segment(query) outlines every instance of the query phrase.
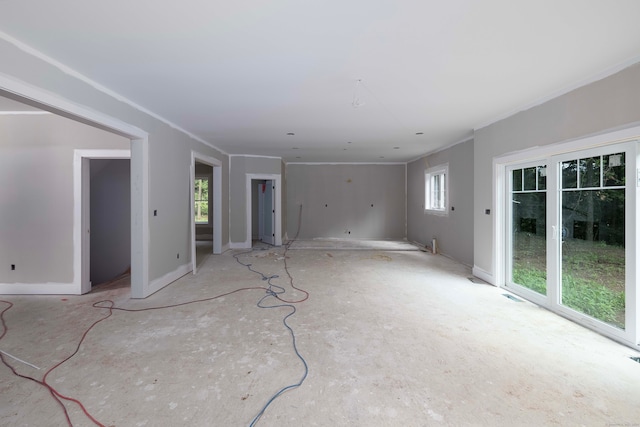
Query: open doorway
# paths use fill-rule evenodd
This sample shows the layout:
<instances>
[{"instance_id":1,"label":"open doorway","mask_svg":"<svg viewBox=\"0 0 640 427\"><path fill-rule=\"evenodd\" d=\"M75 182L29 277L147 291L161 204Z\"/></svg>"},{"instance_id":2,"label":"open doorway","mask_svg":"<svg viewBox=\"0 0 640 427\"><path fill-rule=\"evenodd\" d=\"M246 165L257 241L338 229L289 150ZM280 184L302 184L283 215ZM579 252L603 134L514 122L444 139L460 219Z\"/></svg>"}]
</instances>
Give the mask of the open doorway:
<instances>
[{"instance_id":1,"label":"open doorway","mask_svg":"<svg viewBox=\"0 0 640 427\"><path fill-rule=\"evenodd\" d=\"M192 271L195 275L198 269L211 254L220 254L222 250L222 167L222 163L217 159L192 151L190 182L191 218L191 249Z\"/></svg>"},{"instance_id":2,"label":"open doorway","mask_svg":"<svg viewBox=\"0 0 640 427\"><path fill-rule=\"evenodd\" d=\"M246 174L246 226L247 234L244 248L251 248L254 241L261 241L276 246L282 245L281 224L281 176L278 174Z\"/></svg>"},{"instance_id":3,"label":"open doorway","mask_svg":"<svg viewBox=\"0 0 640 427\"><path fill-rule=\"evenodd\" d=\"M90 160L89 205L90 239L89 250L90 266L89 279L92 287L122 279L130 274L131 266L131 202L130 179L130 159L108 159L101 158Z\"/></svg>"},{"instance_id":4,"label":"open doorway","mask_svg":"<svg viewBox=\"0 0 640 427\"><path fill-rule=\"evenodd\" d=\"M0 75L0 96L26 104L54 115L69 118L72 122L90 125L83 129L100 129L111 135L117 135L126 139L130 158L131 184L131 295L135 298L144 298L159 289L164 283L149 287L149 249L148 186L149 152L148 133L127 123L72 102L41 89ZM65 227L51 227L51 221L46 222L50 230L60 230L65 236L67 251L63 250L52 251L57 257L45 257L54 269L67 268L68 261L58 262L58 257L67 254L72 255L72 269L70 273L63 273L62 279L54 282L26 277L30 273L47 272L44 268L23 269L24 277L11 278L9 282L0 283L0 293L43 294L76 294L85 293L90 290L89 281L83 282L83 256L82 203L82 165L84 161L75 149L75 154L61 158L73 158L73 164L61 169L61 175L72 173L73 190L68 200L72 200L72 212L65 213L67 219ZM90 147L96 148L92 138L85 138ZM51 135L70 135L67 133L52 133ZM43 149L39 148L37 152L47 154ZM63 205L57 202L55 209ZM49 189L50 185L41 187Z\"/></svg>"},{"instance_id":5,"label":"open doorway","mask_svg":"<svg viewBox=\"0 0 640 427\"><path fill-rule=\"evenodd\" d=\"M261 242L273 245L275 244L275 199L274 194L275 188L275 184L273 180L254 179L252 182L252 198L251 202L252 224L251 233L252 245L257 242Z\"/></svg>"},{"instance_id":6,"label":"open doorway","mask_svg":"<svg viewBox=\"0 0 640 427\"><path fill-rule=\"evenodd\" d=\"M195 165L194 188L194 209L196 252L196 268L199 268L209 255L213 254L213 202L212 193L213 175L213 167L207 164L196 160Z\"/></svg>"}]
</instances>

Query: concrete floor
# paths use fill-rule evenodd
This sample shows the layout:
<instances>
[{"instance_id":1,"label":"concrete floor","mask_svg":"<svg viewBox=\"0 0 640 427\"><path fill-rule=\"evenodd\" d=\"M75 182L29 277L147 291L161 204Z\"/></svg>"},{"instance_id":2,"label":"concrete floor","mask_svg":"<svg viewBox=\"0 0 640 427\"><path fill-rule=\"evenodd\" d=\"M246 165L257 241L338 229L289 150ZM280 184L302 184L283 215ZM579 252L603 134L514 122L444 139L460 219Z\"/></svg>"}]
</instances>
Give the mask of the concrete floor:
<instances>
[{"instance_id":1,"label":"concrete floor","mask_svg":"<svg viewBox=\"0 0 640 427\"><path fill-rule=\"evenodd\" d=\"M469 269L444 257L417 251L315 250L289 250L288 264L296 285L309 291L310 299L296 305L297 312L287 320L295 332L297 347L309 366L308 376L300 388L288 391L270 405L256 426L535 426L552 425L587 426L640 425L640 364L629 359L636 352L527 302L515 302L503 296L503 290L469 281ZM248 426L275 392L302 379L304 367L293 351L291 336L281 321L291 308L260 309L255 304L266 294L262 289L238 292L218 299L154 311L117 312L90 331L78 354L48 375L49 382L61 393L79 399L100 423L110 426ZM42 368L37 370L8 358L20 373L41 378L45 371L72 353L85 329L109 312L90 305L109 298L118 306L132 308L153 307L207 298L243 287L265 286L267 282L237 263L231 252L206 258L197 276L188 275L145 300L130 300L126 280L101 287L84 296L3 296L15 306L4 314L9 330L0 343L0 349ZM0 365L0 425L43 426L67 424L62 411L45 388L12 375L8 368ZM283 298L296 299L304 295L290 288L283 268L282 247L245 254L239 258L267 276L280 275L272 282L288 289ZM94 425L70 402L67 407L74 426Z\"/></svg>"}]
</instances>

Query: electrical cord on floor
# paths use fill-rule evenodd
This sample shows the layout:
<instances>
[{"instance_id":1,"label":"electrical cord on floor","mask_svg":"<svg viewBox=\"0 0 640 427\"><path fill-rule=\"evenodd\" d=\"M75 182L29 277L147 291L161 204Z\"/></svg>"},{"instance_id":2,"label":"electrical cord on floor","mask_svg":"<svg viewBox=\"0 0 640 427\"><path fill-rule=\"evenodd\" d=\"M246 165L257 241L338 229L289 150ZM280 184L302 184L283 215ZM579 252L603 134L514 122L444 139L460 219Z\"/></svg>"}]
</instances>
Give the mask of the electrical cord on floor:
<instances>
[{"instance_id":1,"label":"electrical cord on floor","mask_svg":"<svg viewBox=\"0 0 640 427\"><path fill-rule=\"evenodd\" d=\"M67 409L61 400L66 400L77 404L85 415L98 427L107 427L94 418L79 400L62 394L47 382L47 376L59 367L68 361L77 354L80 348L90 331L99 323L112 316L114 310L129 312L138 312L163 309L177 307L196 303L209 301L236 293L241 291L250 290L257 290L268 291L267 287L244 287L222 294L210 297L179 303L169 305L136 309L129 309L115 306L115 303L111 300L103 300L93 303L92 307L100 309L109 309L108 314L96 321L86 329L76 347L75 351L65 359L55 365L46 372L42 380L18 373L14 367L5 360L3 353L0 352L0 361L11 370L13 374L21 378L32 381L48 389L52 396L58 403L61 407L64 413L68 426L73 427ZM5 336L8 330L3 314L13 307L13 303L1 299L0 302L8 304L6 308L0 312L0 322L3 328L0 336L0 340ZM108 306L103 305L108 302Z\"/></svg>"},{"instance_id":2,"label":"electrical cord on floor","mask_svg":"<svg viewBox=\"0 0 640 427\"><path fill-rule=\"evenodd\" d=\"M250 427L254 427L268 407L280 396L287 391L296 388L300 387L307 377L309 371L308 364L297 348L296 337L294 331L286 321L297 312L297 308L292 304L304 301L309 297L309 293L293 286L293 279L287 270L291 281L292 287L306 293L306 297L300 301L296 301L292 303L282 299L280 295L286 292L283 287L273 284L272 280L278 278L278 275L267 276L258 270L254 269L250 263L243 263L238 257L249 254L254 250L250 250L233 255L237 262L245 267L249 270L259 275L263 281L267 281L268 285L265 295L256 304L259 308L270 309L286 307L291 309L291 312L284 317L282 321L284 325L288 330L292 339L292 345L295 353L302 363L304 367L304 372L300 380L296 383L285 386L272 395L251 422ZM265 305L264 301L270 297L273 297L285 304Z\"/></svg>"},{"instance_id":3,"label":"electrical cord on floor","mask_svg":"<svg viewBox=\"0 0 640 427\"><path fill-rule=\"evenodd\" d=\"M237 262L246 267L251 271L261 276L262 280L269 282L267 287L246 287L212 297L205 298L179 303L161 306L136 309L129 309L115 306L113 300L102 300L91 304L95 308L109 310L107 315L99 319L90 325L82 335L74 351L66 358L56 364L47 371L41 380L18 373L14 367L4 358L4 354L0 351L0 361L11 370L15 376L32 381L46 388L63 411L68 425L73 427L68 411L62 400L66 400L77 404L86 416L96 425L100 427L106 427L93 417L79 400L62 394L47 382L47 378L52 372L75 356L79 351L88 334L96 325L112 316L114 310L129 312L139 312L177 307L196 303L209 301L246 290L263 290L267 293L257 303L258 308L269 309L287 307L292 309L290 313L283 318L283 323L291 335L294 352L304 365L304 374L297 383L283 387L270 398L251 422L250 426L253 427L273 401L287 391L301 386L308 375L309 370L307 363L298 350L294 331L287 322L287 319L295 314L297 310L293 304L302 302L308 299L309 295L307 291L296 287L287 265L287 253L292 243L297 239L300 229L302 208L300 204L298 228L295 238L285 245L284 258L284 267L289 279L292 288L305 293L305 297L298 301L287 301L279 295L286 293L283 287L272 284L271 280L280 277L276 275L266 276L261 272L251 268L251 264L245 264L240 261L238 256L253 252L249 251L233 255ZM9 305L0 312L0 322L2 329L0 340L9 332L3 315L13 307L13 303L1 299L0 302ZM264 305L263 301L271 296L286 304ZM106 302L109 306L103 306Z\"/></svg>"},{"instance_id":4,"label":"electrical cord on floor","mask_svg":"<svg viewBox=\"0 0 640 427\"><path fill-rule=\"evenodd\" d=\"M303 299L296 301L288 301L278 297L281 301L289 303L297 303L306 301L309 297L309 293L303 289L297 288L294 284L294 280L289 270L287 260L288 259L287 255L291 245L297 240L300 232L302 221L302 214L303 206L301 203L298 216L298 227L295 235L293 239L286 243L283 256L284 260L284 268L289 278L290 286L294 289L304 293L306 295Z\"/></svg>"},{"instance_id":5,"label":"electrical cord on floor","mask_svg":"<svg viewBox=\"0 0 640 427\"><path fill-rule=\"evenodd\" d=\"M15 368L6 361L3 354L0 352L0 361L11 370L14 375L18 377L32 381L48 389L48 390L54 399L61 407L65 416L67 423L70 427L73 427L71 420L66 407L62 402L61 398L78 404L87 417L91 419L95 424L101 427L106 427L91 416L81 402L75 399L64 396L57 391L56 389L46 382L46 377L49 373L76 354L87 333L98 323L107 318L105 317L94 323L85 333L75 352L70 356L47 371L42 380L18 373ZM3 303L10 304L0 314L0 319L3 329L0 339L4 337L8 330L4 317L4 313L14 306L10 301L0 300Z\"/></svg>"}]
</instances>

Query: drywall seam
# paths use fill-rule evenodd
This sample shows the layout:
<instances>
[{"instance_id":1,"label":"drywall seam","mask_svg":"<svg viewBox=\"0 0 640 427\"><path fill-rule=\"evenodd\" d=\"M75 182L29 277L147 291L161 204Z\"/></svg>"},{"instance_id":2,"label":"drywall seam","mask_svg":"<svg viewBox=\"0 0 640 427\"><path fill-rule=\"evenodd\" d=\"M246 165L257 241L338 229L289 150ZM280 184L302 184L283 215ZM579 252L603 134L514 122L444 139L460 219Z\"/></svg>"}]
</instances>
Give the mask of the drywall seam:
<instances>
[{"instance_id":1,"label":"drywall seam","mask_svg":"<svg viewBox=\"0 0 640 427\"><path fill-rule=\"evenodd\" d=\"M135 103L127 98L108 88L98 83L68 66L52 58L23 42L11 36L4 32L0 31L0 38L16 47L24 52L41 60L57 68L64 73L89 85L95 89L112 97L160 121L194 139L226 155L229 155L225 151L216 146L157 114Z\"/></svg>"}]
</instances>

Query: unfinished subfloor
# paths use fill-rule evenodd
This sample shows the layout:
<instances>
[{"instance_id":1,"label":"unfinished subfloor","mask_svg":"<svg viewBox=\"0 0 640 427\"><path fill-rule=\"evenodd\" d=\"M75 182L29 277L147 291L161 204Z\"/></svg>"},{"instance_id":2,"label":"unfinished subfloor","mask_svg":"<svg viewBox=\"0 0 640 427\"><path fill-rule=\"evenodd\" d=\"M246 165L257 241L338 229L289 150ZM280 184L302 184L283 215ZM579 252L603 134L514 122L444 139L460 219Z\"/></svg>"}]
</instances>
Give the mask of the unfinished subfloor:
<instances>
[{"instance_id":1,"label":"unfinished subfloor","mask_svg":"<svg viewBox=\"0 0 640 427\"><path fill-rule=\"evenodd\" d=\"M469 281L470 269L441 256L415 251L289 249L287 263L296 286L310 292L309 300L295 304L296 313L286 320L295 333L297 348L308 365L308 375L300 387L288 390L270 404L255 424L261 426L526 426L561 425L577 426L640 425L640 364L630 359L637 352L529 303L509 300L501 289ZM255 305L266 295L264 289L244 290L216 299L170 308L133 312L116 311L89 332L78 354L48 375L48 381L60 394L79 399L99 422L108 426L248 426L276 392L301 380L305 371L282 319L294 310L289 306L267 309ZM112 300L116 306L136 309L168 305L209 298L244 287L267 287L269 282L234 260L239 250L208 257L195 277L190 274L144 300L130 300L126 281L100 287L85 296L3 296L15 305L4 314L9 331L0 342L0 349L42 369L38 370L4 356L20 373L41 379L47 370L73 352L86 328L110 312L91 305L97 301ZM13 375L7 367L0 365L0 425L39 426L66 425L64 413L46 388ZM305 295L292 289L283 266L283 248L273 248L239 256L240 260L266 276L279 275L270 282L286 289L283 299L298 300ZM72 403L66 403L73 426L95 425ZM262 305L285 304L268 296Z\"/></svg>"}]
</instances>

